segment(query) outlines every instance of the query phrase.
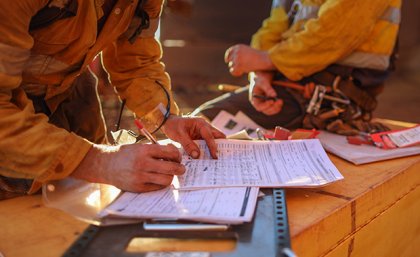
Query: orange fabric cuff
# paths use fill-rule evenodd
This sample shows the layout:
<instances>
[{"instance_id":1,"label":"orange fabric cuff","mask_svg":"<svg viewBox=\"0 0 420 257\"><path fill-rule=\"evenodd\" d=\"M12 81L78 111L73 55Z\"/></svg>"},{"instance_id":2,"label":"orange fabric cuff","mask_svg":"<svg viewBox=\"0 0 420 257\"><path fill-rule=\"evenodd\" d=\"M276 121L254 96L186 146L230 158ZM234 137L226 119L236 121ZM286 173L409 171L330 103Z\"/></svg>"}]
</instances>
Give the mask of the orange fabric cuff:
<instances>
[{"instance_id":1,"label":"orange fabric cuff","mask_svg":"<svg viewBox=\"0 0 420 257\"><path fill-rule=\"evenodd\" d=\"M74 133L70 133L66 139L64 146L60 150L55 161L48 170L36 178L33 183L28 193L30 194L34 193L40 189L43 183L52 180L56 180L63 179L67 177L75 170L91 148L93 144L87 140L80 137Z\"/></svg>"}]
</instances>

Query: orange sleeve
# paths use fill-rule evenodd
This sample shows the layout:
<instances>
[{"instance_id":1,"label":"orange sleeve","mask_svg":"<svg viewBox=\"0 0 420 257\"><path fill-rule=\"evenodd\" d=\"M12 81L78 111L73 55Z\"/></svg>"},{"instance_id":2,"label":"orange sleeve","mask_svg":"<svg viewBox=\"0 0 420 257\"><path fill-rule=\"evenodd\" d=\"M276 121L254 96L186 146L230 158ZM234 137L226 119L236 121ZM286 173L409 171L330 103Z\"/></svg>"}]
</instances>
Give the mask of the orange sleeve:
<instances>
[{"instance_id":1,"label":"orange sleeve","mask_svg":"<svg viewBox=\"0 0 420 257\"><path fill-rule=\"evenodd\" d=\"M49 1L45 0L23 0L21 1L0 1L0 49L0 174L9 177L33 179L37 182L44 182L50 180L63 178L69 175L77 166L91 147L91 143L63 129L58 128L48 123L48 117L42 114L35 114L33 106L23 90L19 88L24 65L29 58L33 40L27 31L31 17Z\"/></svg>"},{"instance_id":2,"label":"orange sleeve","mask_svg":"<svg viewBox=\"0 0 420 257\"><path fill-rule=\"evenodd\" d=\"M107 47L103 52L103 59L105 67L110 75L111 82L116 88L121 98L126 100L128 108L134 112L140 117L151 111L161 102L165 107L167 103L167 98L164 92L156 82L159 81L166 89L170 96L170 112L173 114L178 114L178 108L173 99L171 91L171 84L169 76L165 71L164 64L160 61L162 56L162 49L160 43L155 37L154 33L157 28L162 8L162 0L151 0L146 2L144 9L148 14L150 18L150 25L149 29L143 31L133 44L128 41L128 37L124 35L119 38L115 43Z\"/></svg>"},{"instance_id":3,"label":"orange sleeve","mask_svg":"<svg viewBox=\"0 0 420 257\"><path fill-rule=\"evenodd\" d=\"M373 0L369 1L361 0L355 0L351 1L343 0L327 0L321 7L319 11L319 17L308 20L301 31L293 32L293 28L291 28L290 35L269 49L269 55L274 65L287 77L292 80L299 80L305 77L323 69L350 54L368 38L381 14L385 11L389 4L390 0Z\"/></svg>"},{"instance_id":4,"label":"orange sleeve","mask_svg":"<svg viewBox=\"0 0 420 257\"><path fill-rule=\"evenodd\" d=\"M253 35L251 42L251 46L257 49L266 51L282 40L282 34L288 29L289 23L287 14L283 6L276 6L271 11L270 17L264 20L263 24L259 30Z\"/></svg>"}]
</instances>

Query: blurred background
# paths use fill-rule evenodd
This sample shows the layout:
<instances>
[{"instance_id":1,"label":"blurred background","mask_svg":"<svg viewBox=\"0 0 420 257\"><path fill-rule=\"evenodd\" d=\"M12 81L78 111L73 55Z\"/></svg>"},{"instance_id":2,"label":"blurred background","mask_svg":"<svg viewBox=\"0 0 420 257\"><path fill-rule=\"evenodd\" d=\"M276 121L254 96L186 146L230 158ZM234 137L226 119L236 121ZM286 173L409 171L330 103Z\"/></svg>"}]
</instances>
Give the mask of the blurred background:
<instances>
[{"instance_id":1,"label":"blurred background","mask_svg":"<svg viewBox=\"0 0 420 257\"><path fill-rule=\"evenodd\" d=\"M209 0L168 0L161 20L160 37L163 47L163 61L166 65L166 69L171 76L175 98L183 114L187 114L206 101L222 94L216 85L223 83L241 86L246 85L247 81L245 76L237 78L231 76L223 59L225 50L232 45L239 43L249 44L252 35L260 26L263 20L269 16L272 1L268 0L225 0L221 1ZM379 105L374 114L375 117L420 123L420 1L403 1L401 27L399 39L399 53L400 57L397 63L397 71L392 74L385 87L385 91L379 96ZM104 100L104 113L110 127L115 123L119 105L110 87L100 87ZM130 127L132 123L128 121L125 126ZM131 116L130 112L124 115Z\"/></svg>"}]
</instances>

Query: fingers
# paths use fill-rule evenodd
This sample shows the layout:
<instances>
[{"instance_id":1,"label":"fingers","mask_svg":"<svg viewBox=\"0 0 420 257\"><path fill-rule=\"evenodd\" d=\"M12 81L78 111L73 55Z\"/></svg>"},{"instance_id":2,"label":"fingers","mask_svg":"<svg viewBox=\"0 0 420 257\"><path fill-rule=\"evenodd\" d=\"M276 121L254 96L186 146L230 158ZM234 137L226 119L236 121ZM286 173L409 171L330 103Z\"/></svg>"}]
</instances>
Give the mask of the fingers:
<instances>
[{"instance_id":1,"label":"fingers","mask_svg":"<svg viewBox=\"0 0 420 257\"><path fill-rule=\"evenodd\" d=\"M242 61L238 60L238 53L242 47L242 45L234 45L226 50L224 60L225 58L225 63L229 64L228 65L229 71L233 76L240 76L244 74L244 72L241 67L241 62Z\"/></svg>"},{"instance_id":2,"label":"fingers","mask_svg":"<svg viewBox=\"0 0 420 257\"><path fill-rule=\"evenodd\" d=\"M261 112L267 115L272 115L276 114L280 112L283 106L283 100L281 99L275 101L271 100L266 101L254 98L251 101L251 103L257 111Z\"/></svg>"},{"instance_id":3,"label":"fingers","mask_svg":"<svg viewBox=\"0 0 420 257\"><path fill-rule=\"evenodd\" d=\"M143 145L143 146L148 148L147 151L148 156L149 156L156 159L162 159L179 163L181 162L182 158L180 151L174 145L170 144L166 146L165 146L153 144L151 145Z\"/></svg>"},{"instance_id":4,"label":"fingers","mask_svg":"<svg viewBox=\"0 0 420 257\"><path fill-rule=\"evenodd\" d=\"M217 147L216 143L214 139L213 132L211 128L211 126L204 126L200 128L200 133L202 137L205 141L209 149L210 155L211 155L213 159L217 159Z\"/></svg>"},{"instance_id":5,"label":"fingers","mask_svg":"<svg viewBox=\"0 0 420 257\"><path fill-rule=\"evenodd\" d=\"M267 81L262 81L264 80L257 79L253 88L252 91L253 94L262 95L272 97L276 97L277 95L276 91L274 89L271 84Z\"/></svg>"},{"instance_id":6,"label":"fingers","mask_svg":"<svg viewBox=\"0 0 420 257\"><path fill-rule=\"evenodd\" d=\"M194 117L173 117L166 126L164 131L168 137L180 143L189 156L197 159L200 155L200 149L193 140L201 139L205 140L209 148L212 157L217 158L217 154L216 144L214 140L216 138L225 138L224 134L212 126L206 121L202 118Z\"/></svg>"},{"instance_id":7,"label":"fingers","mask_svg":"<svg viewBox=\"0 0 420 257\"><path fill-rule=\"evenodd\" d=\"M233 46L229 48L225 51L224 59L225 63L229 63L231 61L233 49L234 49L234 46Z\"/></svg>"},{"instance_id":8,"label":"fingers","mask_svg":"<svg viewBox=\"0 0 420 257\"><path fill-rule=\"evenodd\" d=\"M181 175L185 173L185 166L179 163L174 162L165 160L160 160L152 158L144 159L145 157L143 155L143 161L138 163L138 167L137 167L132 171L133 175L129 189L130 191L141 192L156 190L158 190L171 184L173 179L174 175Z\"/></svg>"},{"instance_id":9,"label":"fingers","mask_svg":"<svg viewBox=\"0 0 420 257\"><path fill-rule=\"evenodd\" d=\"M222 138L226 138L226 135L222 132L216 128L212 126L211 125L211 130L214 138L217 139Z\"/></svg>"},{"instance_id":10,"label":"fingers","mask_svg":"<svg viewBox=\"0 0 420 257\"><path fill-rule=\"evenodd\" d=\"M194 158L198 158L200 156L200 152L199 148L194 141L190 138L185 137L181 139L179 143L181 144L184 149L188 154L190 156Z\"/></svg>"},{"instance_id":11,"label":"fingers","mask_svg":"<svg viewBox=\"0 0 420 257\"><path fill-rule=\"evenodd\" d=\"M244 74L245 73L241 70L235 67L235 65L231 65L233 66L229 68L229 72L232 73L230 74L236 77L238 77Z\"/></svg>"},{"instance_id":12,"label":"fingers","mask_svg":"<svg viewBox=\"0 0 420 257\"><path fill-rule=\"evenodd\" d=\"M199 119L195 122L197 122L197 129L201 138L204 139L209 149L210 154L212 158L217 159L217 145L215 141L216 138L224 138L227 136L226 135L210 124L204 120L203 119Z\"/></svg>"},{"instance_id":13,"label":"fingers","mask_svg":"<svg viewBox=\"0 0 420 257\"><path fill-rule=\"evenodd\" d=\"M260 112L264 113L264 114L269 116L274 115L278 113L282 110L283 105L283 101L282 100L278 100L276 101L275 101L270 105L266 108L261 110Z\"/></svg>"},{"instance_id":14,"label":"fingers","mask_svg":"<svg viewBox=\"0 0 420 257\"><path fill-rule=\"evenodd\" d=\"M232 58L232 60L228 62L229 72L234 76L242 76L240 75L244 74L243 70L241 69L239 63L236 59L237 58Z\"/></svg>"},{"instance_id":15,"label":"fingers","mask_svg":"<svg viewBox=\"0 0 420 257\"><path fill-rule=\"evenodd\" d=\"M151 173L147 173L143 174L144 184L153 184L162 186L166 186L170 185L172 181L174 176L158 173L149 172Z\"/></svg>"},{"instance_id":16,"label":"fingers","mask_svg":"<svg viewBox=\"0 0 420 257\"><path fill-rule=\"evenodd\" d=\"M139 193L142 192L146 192L159 190L165 188L166 186L159 185L155 184L141 184L137 186L133 186L133 188L131 189L126 189L127 191Z\"/></svg>"},{"instance_id":17,"label":"fingers","mask_svg":"<svg viewBox=\"0 0 420 257\"><path fill-rule=\"evenodd\" d=\"M179 163L172 162L165 160L150 159L149 161L145 163L144 171L158 174L171 175L181 175L185 173L185 166Z\"/></svg>"}]
</instances>

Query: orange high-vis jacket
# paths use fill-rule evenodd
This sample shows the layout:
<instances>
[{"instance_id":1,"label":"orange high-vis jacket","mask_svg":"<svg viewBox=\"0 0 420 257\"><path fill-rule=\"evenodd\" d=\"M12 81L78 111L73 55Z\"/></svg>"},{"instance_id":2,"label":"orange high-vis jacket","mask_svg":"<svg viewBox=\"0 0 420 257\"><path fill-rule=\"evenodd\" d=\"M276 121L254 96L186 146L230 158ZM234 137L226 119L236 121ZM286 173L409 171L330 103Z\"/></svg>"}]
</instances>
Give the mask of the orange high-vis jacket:
<instances>
[{"instance_id":1,"label":"orange high-vis jacket","mask_svg":"<svg viewBox=\"0 0 420 257\"><path fill-rule=\"evenodd\" d=\"M38 95L45 95L46 102L52 113L70 93L72 83L78 75L85 71L94 58L102 51L104 64L110 76L111 81L122 99L126 99L128 108L140 116L150 111L159 102L167 102L165 94L158 94L159 88L154 81L159 80L170 92L170 80L160 60L162 56L161 44L153 37L158 24L164 0L147 0L143 7L150 17L150 27L142 32L133 44L127 41L129 36L138 23L138 18L133 18L138 0L118 0L101 31L97 36L97 21L103 15L100 0L78 0L78 12L73 16L59 20L45 27L29 32L30 19L47 4L49 0L27 0L11 1L1 0L0 5L0 174L7 177L33 179L32 192L36 191L43 182L64 178L74 171L91 147L92 143L72 133L48 123L48 117L43 114L35 114L32 102L28 99L27 94ZM178 108L171 99L171 113L178 114ZM64 1L52 0L51 5L59 4Z\"/></svg>"},{"instance_id":2,"label":"orange high-vis jacket","mask_svg":"<svg viewBox=\"0 0 420 257\"><path fill-rule=\"evenodd\" d=\"M271 60L278 70L288 78L296 81L322 70L332 64L339 64L359 68L367 68L379 70L386 70L389 65L390 57L393 51L397 36L401 17L400 11L401 7L401 0L308 0L294 1L298 10L292 24L289 24L289 18L280 0L276 0L274 4L270 17L264 21L263 25L252 38L251 45L257 49L268 51Z\"/></svg>"}]
</instances>

